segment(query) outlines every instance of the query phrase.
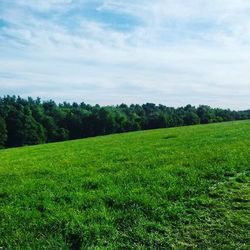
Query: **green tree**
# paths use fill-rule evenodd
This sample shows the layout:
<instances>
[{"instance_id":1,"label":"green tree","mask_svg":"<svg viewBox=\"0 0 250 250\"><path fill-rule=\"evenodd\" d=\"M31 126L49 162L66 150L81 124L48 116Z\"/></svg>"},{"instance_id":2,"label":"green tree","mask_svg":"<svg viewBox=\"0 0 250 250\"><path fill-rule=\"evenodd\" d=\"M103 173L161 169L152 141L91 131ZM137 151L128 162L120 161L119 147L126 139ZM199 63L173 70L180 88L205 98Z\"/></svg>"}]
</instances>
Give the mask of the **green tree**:
<instances>
[{"instance_id":1,"label":"green tree","mask_svg":"<svg viewBox=\"0 0 250 250\"><path fill-rule=\"evenodd\" d=\"M39 98L33 99L30 97L26 99L14 96L7 96L0 99L0 117L2 117L0 124L0 148L4 145L7 147L19 146L47 142L53 142L112 133L130 131L168 127L172 127L202 123L206 123L246 119L250 119L250 110L240 111L235 111L220 109L214 109L208 106L202 105L197 108L191 105L187 105L183 107L176 108L148 103L142 105L132 104L130 106L123 104L116 106L106 106L102 107L99 105L92 106L83 102L79 104L75 103L68 103L56 104L53 100L42 102Z\"/></svg>"},{"instance_id":2,"label":"green tree","mask_svg":"<svg viewBox=\"0 0 250 250\"><path fill-rule=\"evenodd\" d=\"M197 112L197 113L200 118L200 122L203 124L205 124L210 123L215 121L216 119L214 111L211 107L204 105L202 105L198 107Z\"/></svg>"},{"instance_id":3,"label":"green tree","mask_svg":"<svg viewBox=\"0 0 250 250\"><path fill-rule=\"evenodd\" d=\"M148 128L150 129L163 128L167 127L167 120L166 116L162 113L152 113L148 118Z\"/></svg>"},{"instance_id":4,"label":"green tree","mask_svg":"<svg viewBox=\"0 0 250 250\"><path fill-rule=\"evenodd\" d=\"M7 140L7 132L5 120L1 117L0 118L0 148L4 148L5 146L5 144Z\"/></svg>"},{"instance_id":5,"label":"green tree","mask_svg":"<svg viewBox=\"0 0 250 250\"><path fill-rule=\"evenodd\" d=\"M35 144L44 143L45 141L45 133L44 129L41 124L38 123L33 117L31 111L28 107L25 107L24 112L24 121L23 125L24 139L23 144L26 145L31 145Z\"/></svg>"},{"instance_id":6,"label":"green tree","mask_svg":"<svg viewBox=\"0 0 250 250\"><path fill-rule=\"evenodd\" d=\"M195 113L191 111L188 112L187 111L183 119L184 120L184 124L187 125L193 125L198 124L200 123L200 119L198 115Z\"/></svg>"},{"instance_id":7,"label":"green tree","mask_svg":"<svg viewBox=\"0 0 250 250\"><path fill-rule=\"evenodd\" d=\"M8 132L7 137L7 141L6 143L7 147L15 147L24 145L24 136L23 117L23 113L22 109L18 110L13 106L11 106L8 111L8 113L5 119L6 123L7 131Z\"/></svg>"}]
</instances>

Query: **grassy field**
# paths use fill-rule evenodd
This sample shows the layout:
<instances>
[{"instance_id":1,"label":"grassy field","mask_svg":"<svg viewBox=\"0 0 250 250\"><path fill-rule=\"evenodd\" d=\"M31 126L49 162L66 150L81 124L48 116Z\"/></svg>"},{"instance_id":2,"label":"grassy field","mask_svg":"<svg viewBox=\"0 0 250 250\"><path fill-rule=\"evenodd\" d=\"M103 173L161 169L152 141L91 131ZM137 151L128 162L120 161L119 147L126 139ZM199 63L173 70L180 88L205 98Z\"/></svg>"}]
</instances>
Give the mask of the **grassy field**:
<instances>
[{"instance_id":1,"label":"grassy field","mask_svg":"<svg viewBox=\"0 0 250 250\"><path fill-rule=\"evenodd\" d=\"M250 121L206 125L156 130L121 134L36 146L4 150L0 151L0 249L195 249L250 249Z\"/></svg>"}]
</instances>

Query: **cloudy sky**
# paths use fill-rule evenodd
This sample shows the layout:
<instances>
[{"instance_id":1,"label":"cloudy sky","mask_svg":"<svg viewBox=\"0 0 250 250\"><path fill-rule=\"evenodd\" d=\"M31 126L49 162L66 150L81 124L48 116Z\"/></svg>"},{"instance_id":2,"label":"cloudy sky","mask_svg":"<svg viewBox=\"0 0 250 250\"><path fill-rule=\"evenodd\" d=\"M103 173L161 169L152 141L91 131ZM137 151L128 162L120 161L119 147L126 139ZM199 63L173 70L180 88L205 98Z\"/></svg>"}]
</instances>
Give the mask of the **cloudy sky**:
<instances>
[{"instance_id":1,"label":"cloudy sky","mask_svg":"<svg viewBox=\"0 0 250 250\"><path fill-rule=\"evenodd\" d=\"M57 101L74 101L95 104L143 103L148 102L160 103L170 106L180 106L190 103L194 105L204 104L235 109L246 109L250 107L250 0L109 0L0 0L0 96L11 94L35 97L39 96L45 100L52 98Z\"/></svg>"}]
</instances>

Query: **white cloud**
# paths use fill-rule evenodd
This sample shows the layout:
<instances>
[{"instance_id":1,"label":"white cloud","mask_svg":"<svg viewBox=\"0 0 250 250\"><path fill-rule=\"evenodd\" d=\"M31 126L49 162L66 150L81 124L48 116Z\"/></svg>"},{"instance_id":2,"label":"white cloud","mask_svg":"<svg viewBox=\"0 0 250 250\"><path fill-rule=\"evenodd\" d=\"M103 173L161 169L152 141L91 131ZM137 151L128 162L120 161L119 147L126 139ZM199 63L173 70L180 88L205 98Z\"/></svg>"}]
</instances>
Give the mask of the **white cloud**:
<instances>
[{"instance_id":1,"label":"white cloud","mask_svg":"<svg viewBox=\"0 0 250 250\"><path fill-rule=\"evenodd\" d=\"M10 4L6 2L0 13L0 18L9 24L0 28L0 95L7 94L38 95L44 98L54 98L58 100L80 101L84 100L93 103L110 104L144 102L153 102L179 106L189 103L197 105L202 104L234 108L249 108L248 97L250 93L250 49L250 18L248 14L250 7L249 1L239 0L213 0L209 1L201 0L189 0L123 1L119 0L96 1L93 9L100 13L105 14L102 23L95 16L86 18L84 8L80 16L76 8L91 3L87 1L53 0L47 1L17 0ZM114 14L133 17L136 21L131 29L127 30L114 29L104 21Z\"/></svg>"}]
</instances>

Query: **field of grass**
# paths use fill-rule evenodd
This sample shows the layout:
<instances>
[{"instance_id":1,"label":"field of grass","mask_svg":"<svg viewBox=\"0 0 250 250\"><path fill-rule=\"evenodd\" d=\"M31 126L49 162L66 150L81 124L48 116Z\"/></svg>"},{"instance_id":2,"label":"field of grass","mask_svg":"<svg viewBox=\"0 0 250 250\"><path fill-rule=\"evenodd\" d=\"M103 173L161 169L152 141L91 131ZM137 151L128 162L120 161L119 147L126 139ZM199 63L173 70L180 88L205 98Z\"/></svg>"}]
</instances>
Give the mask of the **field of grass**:
<instances>
[{"instance_id":1,"label":"field of grass","mask_svg":"<svg viewBox=\"0 0 250 250\"><path fill-rule=\"evenodd\" d=\"M0 249L196 249L250 249L250 121L235 122L145 131L113 135L58 143L4 150L0 151Z\"/></svg>"}]
</instances>

